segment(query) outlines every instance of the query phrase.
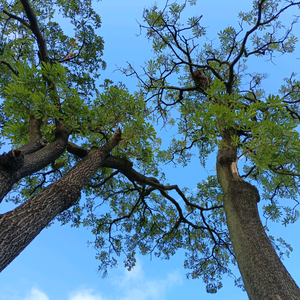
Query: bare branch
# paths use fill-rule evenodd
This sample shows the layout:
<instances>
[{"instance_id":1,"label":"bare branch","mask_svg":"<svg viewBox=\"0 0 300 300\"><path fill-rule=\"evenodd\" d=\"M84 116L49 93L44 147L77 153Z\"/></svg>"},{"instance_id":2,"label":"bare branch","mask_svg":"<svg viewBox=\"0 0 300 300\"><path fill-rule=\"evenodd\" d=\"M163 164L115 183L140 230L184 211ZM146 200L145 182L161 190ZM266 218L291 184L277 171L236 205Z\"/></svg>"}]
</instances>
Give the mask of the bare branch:
<instances>
[{"instance_id":1,"label":"bare branch","mask_svg":"<svg viewBox=\"0 0 300 300\"><path fill-rule=\"evenodd\" d=\"M97 188L103 185L108 181L114 177L116 175L120 173L120 171L116 171L114 172L107 177L102 181L100 183L94 184L86 184L90 187L93 188Z\"/></svg>"}]
</instances>

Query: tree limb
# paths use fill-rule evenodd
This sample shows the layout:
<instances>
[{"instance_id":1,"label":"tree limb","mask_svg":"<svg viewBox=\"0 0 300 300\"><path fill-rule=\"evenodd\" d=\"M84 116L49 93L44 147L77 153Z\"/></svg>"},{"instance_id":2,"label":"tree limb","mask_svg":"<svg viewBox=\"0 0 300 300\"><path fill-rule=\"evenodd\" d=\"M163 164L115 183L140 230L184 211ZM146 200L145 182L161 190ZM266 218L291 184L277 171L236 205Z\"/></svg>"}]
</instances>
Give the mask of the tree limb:
<instances>
[{"instance_id":1,"label":"tree limb","mask_svg":"<svg viewBox=\"0 0 300 300\"><path fill-rule=\"evenodd\" d=\"M12 14L5 10L3 10L3 14L4 13L9 16L9 17L18 21L26 27L30 29L31 31L31 25L28 23L23 19L17 16Z\"/></svg>"},{"instance_id":2,"label":"tree limb","mask_svg":"<svg viewBox=\"0 0 300 300\"><path fill-rule=\"evenodd\" d=\"M51 62L50 61L47 51L47 47L45 41L38 25L37 19L35 14L33 10L30 5L28 0L19 0L22 4L28 19L29 19L30 23L30 28L32 32L33 32L37 39L40 52L43 61L47 63Z\"/></svg>"}]
</instances>

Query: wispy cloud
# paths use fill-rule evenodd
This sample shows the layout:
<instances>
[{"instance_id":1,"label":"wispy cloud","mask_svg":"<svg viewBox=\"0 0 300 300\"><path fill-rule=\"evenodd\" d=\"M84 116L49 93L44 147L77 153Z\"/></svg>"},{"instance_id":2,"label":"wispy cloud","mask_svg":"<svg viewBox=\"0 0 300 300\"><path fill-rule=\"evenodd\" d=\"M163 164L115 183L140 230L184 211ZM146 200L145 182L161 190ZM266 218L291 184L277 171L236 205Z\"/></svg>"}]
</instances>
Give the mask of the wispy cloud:
<instances>
[{"instance_id":1,"label":"wispy cloud","mask_svg":"<svg viewBox=\"0 0 300 300\"><path fill-rule=\"evenodd\" d=\"M130 272L126 270L120 270L119 275L114 276L108 281L111 287L111 292L107 295L104 296L94 289L80 288L77 290L70 293L69 294L68 300L162 300L166 299L166 295L167 291L172 289L176 285L182 284L182 278L178 271L170 273L165 276L158 272L155 276L148 276L144 273L142 262L138 259L135 267ZM29 294L21 300L50 300L46 294L36 288L32 288Z\"/></svg>"},{"instance_id":2,"label":"wispy cloud","mask_svg":"<svg viewBox=\"0 0 300 300\"><path fill-rule=\"evenodd\" d=\"M104 297L93 290L85 289L79 289L78 291L70 293L69 300L162 300L166 299L165 293L175 285L182 284L182 278L179 272L170 273L163 278L159 275L154 278L146 276L145 271L144 273L142 262L138 259L135 267L130 272L126 270L122 270L119 275L112 277L109 281L112 287L112 292L108 295Z\"/></svg>"},{"instance_id":3,"label":"wispy cloud","mask_svg":"<svg viewBox=\"0 0 300 300\"><path fill-rule=\"evenodd\" d=\"M24 300L49 300L49 299L46 294L39 290L35 288L32 288L29 294Z\"/></svg>"},{"instance_id":4,"label":"wispy cloud","mask_svg":"<svg viewBox=\"0 0 300 300\"><path fill-rule=\"evenodd\" d=\"M146 276L143 270L141 261L137 259L137 264L133 270L129 272L125 269L122 276L116 277L113 280L112 284L116 286L118 290L122 291L122 296L113 299L122 300L161 300L165 299L165 294L167 290L172 288L175 285L182 284L182 278L178 272L169 273L164 279L158 277L156 278L150 278Z\"/></svg>"},{"instance_id":5,"label":"wispy cloud","mask_svg":"<svg viewBox=\"0 0 300 300\"><path fill-rule=\"evenodd\" d=\"M69 298L69 300L106 300L106 299L99 295L95 294L93 290L91 289L84 289L79 291L70 293Z\"/></svg>"}]
</instances>

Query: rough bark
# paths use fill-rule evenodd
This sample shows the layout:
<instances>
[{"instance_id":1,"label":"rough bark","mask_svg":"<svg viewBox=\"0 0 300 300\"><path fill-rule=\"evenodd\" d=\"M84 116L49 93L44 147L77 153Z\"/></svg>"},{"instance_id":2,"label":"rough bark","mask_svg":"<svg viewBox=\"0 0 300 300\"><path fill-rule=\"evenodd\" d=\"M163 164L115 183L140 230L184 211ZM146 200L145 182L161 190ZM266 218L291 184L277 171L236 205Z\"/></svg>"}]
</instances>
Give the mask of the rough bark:
<instances>
[{"instance_id":1,"label":"rough bark","mask_svg":"<svg viewBox=\"0 0 300 300\"><path fill-rule=\"evenodd\" d=\"M113 137L110 142L84 158L83 160L78 163L66 174L59 180L45 188L42 192L28 200L23 204L11 211L5 214L0 216L0 271L2 271L41 231L44 228L60 213L72 206L76 202L80 196L80 191L89 179L103 163L111 151L121 140L121 131L119 131Z\"/></svg>"},{"instance_id":2,"label":"rough bark","mask_svg":"<svg viewBox=\"0 0 300 300\"><path fill-rule=\"evenodd\" d=\"M0 156L0 203L5 196L11 189L14 184L26 176L33 174L33 173L42 169L61 156L67 145L69 133L68 130L61 125L57 130L54 141L46 146L43 140L25 145L19 149L14 149L8 153ZM2 162L10 156L10 164L4 163Z\"/></svg>"},{"instance_id":3,"label":"rough bark","mask_svg":"<svg viewBox=\"0 0 300 300\"><path fill-rule=\"evenodd\" d=\"M133 169L133 163L125 159L109 155L103 163L102 167L116 169L124 175L131 181L135 181L141 184L146 184L156 188L166 190L166 186L162 184L155 178L151 177L147 177ZM88 156L89 151L74 144L69 142L67 148L69 152L81 158ZM173 187L172 185L168 187Z\"/></svg>"},{"instance_id":4,"label":"rough bark","mask_svg":"<svg viewBox=\"0 0 300 300\"><path fill-rule=\"evenodd\" d=\"M33 143L42 139L42 135L40 129L42 123L42 119L37 119L33 114L30 118L29 122L30 128L30 132L29 137L30 143Z\"/></svg>"},{"instance_id":5,"label":"rough bark","mask_svg":"<svg viewBox=\"0 0 300 300\"><path fill-rule=\"evenodd\" d=\"M242 180L239 175L236 164L237 160L235 149L230 146L219 149L217 161L217 170L218 178L224 193L224 206L228 227L236 257L249 299L254 300L293 300L300 299L300 290L280 260L266 235L258 214L257 203L259 200L259 194L256 188L250 184Z\"/></svg>"}]
</instances>

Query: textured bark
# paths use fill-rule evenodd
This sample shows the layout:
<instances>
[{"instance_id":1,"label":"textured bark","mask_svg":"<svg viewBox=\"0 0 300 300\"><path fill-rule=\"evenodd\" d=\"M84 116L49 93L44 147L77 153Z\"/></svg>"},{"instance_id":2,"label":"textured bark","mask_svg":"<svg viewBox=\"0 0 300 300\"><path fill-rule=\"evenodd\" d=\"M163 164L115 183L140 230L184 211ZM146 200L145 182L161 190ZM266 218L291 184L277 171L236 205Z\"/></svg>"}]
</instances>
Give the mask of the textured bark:
<instances>
[{"instance_id":1,"label":"textured bark","mask_svg":"<svg viewBox=\"0 0 300 300\"><path fill-rule=\"evenodd\" d=\"M167 188L162 184L160 184L158 180L156 178L152 177L147 177L133 169L133 163L124 159L118 157L110 156L108 157L107 157L103 164L103 167L113 168L118 170L124 175L131 181L135 181L140 183L141 184L149 185L157 188L165 190Z\"/></svg>"},{"instance_id":2,"label":"textured bark","mask_svg":"<svg viewBox=\"0 0 300 300\"><path fill-rule=\"evenodd\" d=\"M142 184L147 184L151 186L155 187L159 189L161 188L165 190L167 188L163 185L155 178L151 177L147 177L141 174L133 169L133 163L125 159L109 155L103 163L102 167L116 169L124 175L131 181L136 181ZM81 158L88 156L89 151L74 144L69 142L67 146L67 151Z\"/></svg>"},{"instance_id":3,"label":"textured bark","mask_svg":"<svg viewBox=\"0 0 300 300\"><path fill-rule=\"evenodd\" d=\"M26 176L33 174L33 173L42 169L61 156L66 147L68 140L69 133L67 129L62 126L60 126L56 133L54 141L48 145L44 147L44 141L39 141L34 143L30 143L24 146L19 149L15 149L2 156L10 156L14 153L18 153L18 156L14 155L15 161L11 161L11 165L7 166L0 161L0 203L5 196L11 189L14 184ZM14 167L18 160L18 168ZM23 157L21 163L20 161L20 157ZM22 152L20 153L15 151L17 150Z\"/></svg>"},{"instance_id":4,"label":"textured bark","mask_svg":"<svg viewBox=\"0 0 300 300\"><path fill-rule=\"evenodd\" d=\"M21 150L24 155L27 155L31 153L35 152L39 150L47 145L47 141L44 139L42 139L35 142L31 142L17 149Z\"/></svg>"},{"instance_id":5,"label":"textured bark","mask_svg":"<svg viewBox=\"0 0 300 300\"><path fill-rule=\"evenodd\" d=\"M0 216L0 271L2 271L49 223L52 220L60 213L72 206L80 196L80 191L89 179L103 163L105 159L113 148L120 142L121 138L121 131L114 135L111 141L96 151L90 154L77 164L66 174L59 180L47 187L40 193L27 201L15 209Z\"/></svg>"},{"instance_id":6,"label":"textured bark","mask_svg":"<svg viewBox=\"0 0 300 300\"><path fill-rule=\"evenodd\" d=\"M30 132L29 137L30 143L33 143L37 141L42 139L42 135L40 129L40 127L42 123L42 119L37 119L33 114L30 118L29 122L30 128Z\"/></svg>"},{"instance_id":7,"label":"textured bark","mask_svg":"<svg viewBox=\"0 0 300 300\"><path fill-rule=\"evenodd\" d=\"M293 300L300 299L300 290L280 260L270 242L265 232L260 220L257 208L257 203L259 200L259 193L255 187L240 178L236 165L237 159L234 147L229 146L219 150L217 161L217 170L218 178L224 193L224 206L228 227L237 261L248 295L250 300Z\"/></svg>"}]
</instances>

